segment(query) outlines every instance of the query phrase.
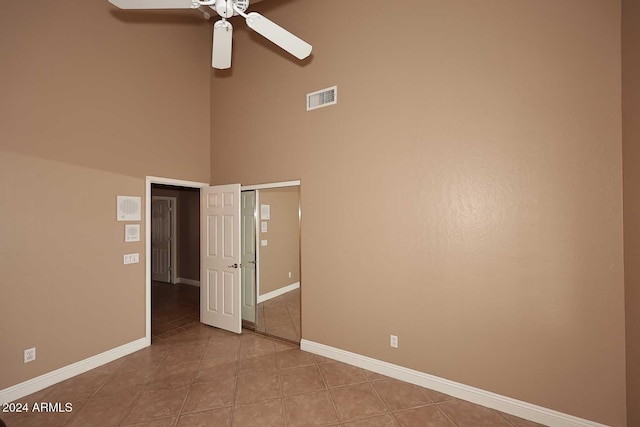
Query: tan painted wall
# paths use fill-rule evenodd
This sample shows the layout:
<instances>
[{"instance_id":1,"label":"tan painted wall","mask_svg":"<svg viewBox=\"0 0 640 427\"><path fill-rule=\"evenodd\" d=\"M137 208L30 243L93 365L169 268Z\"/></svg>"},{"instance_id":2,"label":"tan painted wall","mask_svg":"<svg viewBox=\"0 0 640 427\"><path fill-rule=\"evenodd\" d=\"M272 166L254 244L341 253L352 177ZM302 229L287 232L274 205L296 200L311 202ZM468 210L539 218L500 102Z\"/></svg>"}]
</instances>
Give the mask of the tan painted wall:
<instances>
[{"instance_id":1,"label":"tan painted wall","mask_svg":"<svg viewBox=\"0 0 640 427\"><path fill-rule=\"evenodd\" d=\"M236 24L233 71L212 73L212 108L225 98L225 109L212 116L212 180L216 183L261 183L301 178L302 185L302 305L304 338L421 371L613 426L625 426L625 367L621 139L620 2L595 0L535 1L410 0L395 9L382 0L371 0L363 7L347 11L339 0L269 1L256 8L314 45L314 56L301 65ZM339 105L308 113L304 111L305 93L339 84ZM389 348L389 334L399 335L400 349Z\"/></svg>"},{"instance_id":2,"label":"tan painted wall","mask_svg":"<svg viewBox=\"0 0 640 427\"><path fill-rule=\"evenodd\" d=\"M623 126L624 194L625 281L626 295L627 394L628 426L640 425L640 188L638 184L640 180L640 122L638 118L640 114L640 26L640 5L637 1L623 0L623 29L622 33L623 59Z\"/></svg>"},{"instance_id":3,"label":"tan painted wall","mask_svg":"<svg viewBox=\"0 0 640 427\"><path fill-rule=\"evenodd\" d=\"M270 220L268 220L268 230L265 234L258 228L259 240L265 239L269 242L267 247L260 247L260 296L300 281L299 266L300 241L299 236L299 187L280 188L268 189L259 191L260 204L270 205ZM290 271L292 275L290 279L288 275Z\"/></svg>"},{"instance_id":4,"label":"tan painted wall","mask_svg":"<svg viewBox=\"0 0 640 427\"><path fill-rule=\"evenodd\" d=\"M124 244L124 223L115 221L116 195L145 196L145 174L198 181L209 180L209 89L210 27L196 14L125 14L117 12L107 1L38 1L5 3L0 14L0 88L0 272L0 390L145 336L144 242ZM123 266L122 255L129 252L140 252L140 264ZM23 349L37 347L37 361L23 365Z\"/></svg>"},{"instance_id":5,"label":"tan painted wall","mask_svg":"<svg viewBox=\"0 0 640 427\"><path fill-rule=\"evenodd\" d=\"M199 209L200 205L199 190L165 186L153 186L152 191L152 196L176 197L177 215L176 221L177 233L176 239L177 251L177 277L200 281L200 267L200 246L199 223L200 213Z\"/></svg>"}]
</instances>

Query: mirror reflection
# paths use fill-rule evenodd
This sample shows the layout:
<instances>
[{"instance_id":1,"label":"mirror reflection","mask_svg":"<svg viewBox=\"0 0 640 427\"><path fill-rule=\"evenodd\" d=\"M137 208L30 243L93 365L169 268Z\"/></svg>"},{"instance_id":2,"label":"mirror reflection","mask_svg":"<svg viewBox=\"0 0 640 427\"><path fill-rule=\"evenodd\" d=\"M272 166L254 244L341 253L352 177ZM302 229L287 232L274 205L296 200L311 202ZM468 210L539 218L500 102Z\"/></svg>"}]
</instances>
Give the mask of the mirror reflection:
<instances>
[{"instance_id":1,"label":"mirror reflection","mask_svg":"<svg viewBox=\"0 0 640 427\"><path fill-rule=\"evenodd\" d=\"M243 295L243 317L244 325L262 333L298 343L301 337L300 310L300 225L299 186L247 191L242 192L242 255L243 277L242 281Z\"/></svg>"}]
</instances>

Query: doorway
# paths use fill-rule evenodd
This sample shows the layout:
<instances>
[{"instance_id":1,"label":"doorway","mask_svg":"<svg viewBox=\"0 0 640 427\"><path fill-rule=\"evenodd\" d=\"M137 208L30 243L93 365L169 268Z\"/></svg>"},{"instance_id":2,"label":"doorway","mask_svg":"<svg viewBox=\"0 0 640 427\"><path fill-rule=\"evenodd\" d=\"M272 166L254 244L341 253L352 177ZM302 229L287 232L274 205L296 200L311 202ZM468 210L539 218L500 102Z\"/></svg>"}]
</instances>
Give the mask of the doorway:
<instances>
[{"instance_id":1,"label":"doorway","mask_svg":"<svg viewBox=\"0 0 640 427\"><path fill-rule=\"evenodd\" d=\"M254 325L252 329L260 333L299 343L301 334L300 317L300 181L291 181L278 183L239 187L237 183L237 200L240 200L240 191L253 191L256 196L254 210L254 221L255 227L261 227L259 232L257 228L253 229L254 237L245 239L256 242L256 252L254 262L249 261L241 263L239 257L236 264L231 263L223 267L239 270L251 270L252 265L256 273L246 272L245 277L255 282L255 287L250 286L254 293L244 293L246 306L254 305ZM263 290L259 292L259 281L261 277L259 270L259 246L263 241L275 238L275 230L272 225L272 234L265 239L264 233L269 233L269 224L267 223L266 231L262 232L263 222L271 221L271 217L265 218L258 210L262 207L258 201L261 192L269 197L269 189L287 188L285 187L297 187L297 209L295 215L297 219L297 268L287 267L286 278L276 289L269 291L263 285ZM153 177L147 177L146 206L146 244L146 253L149 255L145 257L147 273L146 278L147 285L146 332L147 343L151 345L152 291L151 266L151 215L152 185L164 185L181 189L190 188L196 192L200 192L200 201L210 191L220 187L211 187L206 183L195 182ZM213 207L212 199L200 206L200 221L198 221L200 236L208 236L200 244L201 256L210 255L210 251L203 249L204 242L210 240L213 235L207 232L203 226L206 222L205 208ZM211 288L203 286L201 281L200 292L200 312L199 323L203 322L202 313L206 301L211 302L212 293L208 291L207 298L202 298L202 291ZM290 323L289 334L280 334L277 326L281 326L285 323L284 308L286 308ZM222 297L221 301L238 301L237 312L241 313L240 285L238 281L237 296L231 299ZM200 280L211 278L211 271L207 272L200 256ZM196 280L182 277L178 271L174 284L190 284L180 282ZM195 311L181 313L186 317L196 318ZM224 196L220 199L224 206L227 202ZM182 321L174 319L173 324L178 324ZM230 239L236 241L240 249L240 240ZM223 290L226 286L215 285ZM238 236L240 236L240 227L238 222ZM256 302L259 297L261 306ZM269 281L262 279L265 285ZM289 283L297 278L297 282ZM238 209L238 219L241 213ZM177 205L181 205L178 198ZM278 299L282 295L287 297Z\"/></svg>"},{"instance_id":2,"label":"doorway","mask_svg":"<svg viewBox=\"0 0 640 427\"><path fill-rule=\"evenodd\" d=\"M186 330L190 325L199 324L199 195L200 189L209 184L154 177L146 177L146 207L145 211L146 245L146 337L147 345L151 344L152 339L163 339ZM156 238L160 237L159 241L153 242L154 233Z\"/></svg>"},{"instance_id":3,"label":"doorway","mask_svg":"<svg viewBox=\"0 0 640 427\"><path fill-rule=\"evenodd\" d=\"M183 332L191 325L199 323L200 292L199 287L199 263L200 259L199 248L199 221L200 201L199 188L152 184L151 190L151 275L152 279L151 294L152 339L165 339Z\"/></svg>"}]
</instances>

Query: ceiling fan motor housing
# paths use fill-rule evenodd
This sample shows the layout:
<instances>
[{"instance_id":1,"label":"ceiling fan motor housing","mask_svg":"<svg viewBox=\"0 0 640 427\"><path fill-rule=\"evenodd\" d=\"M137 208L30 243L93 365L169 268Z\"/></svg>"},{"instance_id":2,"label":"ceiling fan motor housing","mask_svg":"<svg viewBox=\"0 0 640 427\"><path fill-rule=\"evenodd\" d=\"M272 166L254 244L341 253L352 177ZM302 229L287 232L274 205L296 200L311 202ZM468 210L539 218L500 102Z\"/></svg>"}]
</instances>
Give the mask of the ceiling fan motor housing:
<instances>
[{"instance_id":1,"label":"ceiling fan motor housing","mask_svg":"<svg viewBox=\"0 0 640 427\"><path fill-rule=\"evenodd\" d=\"M233 2L237 8L243 12L246 12L249 6L249 0L234 0ZM232 0L228 0L230 1Z\"/></svg>"},{"instance_id":2,"label":"ceiling fan motor housing","mask_svg":"<svg viewBox=\"0 0 640 427\"><path fill-rule=\"evenodd\" d=\"M249 5L249 0L217 0L215 4L215 10L221 17L226 18L230 18L235 15L239 14L234 10L234 6L243 12L247 10Z\"/></svg>"}]
</instances>

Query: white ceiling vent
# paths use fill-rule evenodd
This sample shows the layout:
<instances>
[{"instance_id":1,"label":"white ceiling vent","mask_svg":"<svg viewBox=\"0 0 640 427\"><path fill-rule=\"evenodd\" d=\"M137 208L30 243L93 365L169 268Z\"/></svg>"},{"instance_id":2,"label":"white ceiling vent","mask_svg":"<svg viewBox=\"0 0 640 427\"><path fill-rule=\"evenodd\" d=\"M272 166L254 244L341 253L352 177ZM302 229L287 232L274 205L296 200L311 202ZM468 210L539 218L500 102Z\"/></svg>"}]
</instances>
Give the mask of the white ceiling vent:
<instances>
[{"instance_id":1,"label":"white ceiling vent","mask_svg":"<svg viewBox=\"0 0 640 427\"><path fill-rule=\"evenodd\" d=\"M331 105L337 104L337 86L333 86L322 90L307 94L307 111L313 110L319 108Z\"/></svg>"}]
</instances>

